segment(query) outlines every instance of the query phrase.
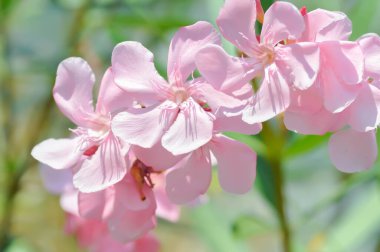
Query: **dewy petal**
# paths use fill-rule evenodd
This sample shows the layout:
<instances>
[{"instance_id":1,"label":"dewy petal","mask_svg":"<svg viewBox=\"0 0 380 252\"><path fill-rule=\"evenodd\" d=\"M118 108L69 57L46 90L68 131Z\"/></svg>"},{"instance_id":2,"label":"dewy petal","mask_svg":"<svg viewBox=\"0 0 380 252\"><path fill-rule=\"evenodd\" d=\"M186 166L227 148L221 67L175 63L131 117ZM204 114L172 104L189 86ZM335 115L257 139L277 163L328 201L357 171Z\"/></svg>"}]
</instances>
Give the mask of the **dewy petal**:
<instances>
[{"instance_id":1,"label":"dewy petal","mask_svg":"<svg viewBox=\"0 0 380 252\"><path fill-rule=\"evenodd\" d=\"M183 155L179 155L175 156L168 151L164 148L162 146L160 141L158 141L155 145L150 148L143 148L133 144L132 148L133 152L139 160L143 162L146 166L152 167L155 171L162 171L172 167L176 164L182 159L185 157Z\"/></svg>"},{"instance_id":2,"label":"dewy petal","mask_svg":"<svg viewBox=\"0 0 380 252\"><path fill-rule=\"evenodd\" d=\"M44 164L54 169L65 169L72 168L79 160L82 154L79 149L80 143L80 138L73 138L71 139L49 139L42 142L35 146L32 150L31 154L35 159Z\"/></svg>"},{"instance_id":3,"label":"dewy petal","mask_svg":"<svg viewBox=\"0 0 380 252\"><path fill-rule=\"evenodd\" d=\"M75 187L81 192L88 193L99 191L117 183L126 175L128 166L121 151L121 147L118 139L111 133L109 134L99 147L95 154L85 160L79 170L75 173L73 182Z\"/></svg>"},{"instance_id":4,"label":"dewy petal","mask_svg":"<svg viewBox=\"0 0 380 252\"><path fill-rule=\"evenodd\" d=\"M100 88L97 102L96 107L96 112L100 114L107 115L110 113L114 114L118 112L122 111L129 107L133 107L133 101L132 97L129 97L129 93L126 92L116 85L114 81L114 77L111 68L109 68L104 75L101 84Z\"/></svg>"},{"instance_id":5,"label":"dewy petal","mask_svg":"<svg viewBox=\"0 0 380 252\"><path fill-rule=\"evenodd\" d=\"M230 94L244 86L248 82L261 73L261 64L251 64L247 60L236 57L229 56L222 47L214 45L206 46L198 52L196 56L196 65L203 78L217 90Z\"/></svg>"},{"instance_id":6,"label":"dewy petal","mask_svg":"<svg viewBox=\"0 0 380 252\"><path fill-rule=\"evenodd\" d=\"M349 109L350 113L349 123L351 127L355 130L362 132L371 130L376 129L379 123L380 111L380 89L373 85L364 85L359 94L351 105Z\"/></svg>"},{"instance_id":7,"label":"dewy petal","mask_svg":"<svg viewBox=\"0 0 380 252\"><path fill-rule=\"evenodd\" d=\"M178 112L178 108L176 104L170 101L165 101L164 103L146 108L139 108L137 109L131 108L127 111L117 114L113 119L111 124L112 130L116 136L117 136L127 143L140 146L144 148L149 148L157 143L166 129L172 124Z\"/></svg>"},{"instance_id":8,"label":"dewy petal","mask_svg":"<svg viewBox=\"0 0 380 252\"><path fill-rule=\"evenodd\" d=\"M242 194L248 192L251 188L256 176L256 153L251 150L248 146L244 144L221 135L215 135L210 144L210 149L215 156L218 162L218 176L221 187L226 191L231 193Z\"/></svg>"},{"instance_id":9,"label":"dewy petal","mask_svg":"<svg viewBox=\"0 0 380 252\"><path fill-rule=\"evenodd\" d=\"M321 63L326 68L328 64L331 69L335 72L336 76L346 84L351 85L355 85L359 83L363 80L364 64L364 59L362 51L358 43L357 42L341 41L328 41L319 43L320 49L323 57L327 63Z\"/></svg>"},{"instance_id":10,"label":"dewy petal","mask_svg":"<svg viewBox=\"0 0 380 252\"><path fill-rule=\"evenodd\" d=\"M153 60L154 56L151 52L138 42L130 41L119 43L114 49L112 55L112 70L114 74L114 81L123 89L134 94L137 98L142 97L143 100L149 98L154 99L158 99L158 90L167 87L167 83L158 73L154 65Z\"/></svg>"},{"instance_id":11,"label":"dewy petal","mask_svg":"<svg viewBox=\"0 0 380 252\"><path fill-rule=\"evenodd\" d=\"M168 76L170 83L174 83L177 77L184 82L185 82L190 75L195 69L195 56L198 51L203 47L210 44L220 44L220 38L218 34L211 24L203 21L200 21L192 25L180 28L178 32L174 36L171 42L169 50L168 61Z\"/></svg>"},{"instance_id":12,"label":"dewy petal","mask_svg":"<svg viewBox=\"0 0 380 252\"><path fill-rule=\"evenodd\" d=\"M284 77L286 76L288 81L293 83L293 85L302 90L308 89L315 81L317 77L319 69L320 61L319 52L319 48L317 44L313 43L305 42L303 43L292 44L280 47L277 47L277 51L281 56L276 60L276 64Z\"/></svg>"},{"instance_id":13,"label":"dewy petal","mask_svg":"<svg viewBox=\"0 0 380 252\"><path fill-rule=\"evenodd\" d=\"M93 102L93 86L95 82L95 77L90 67L87 62L80 58L76 58L72 57L62 61L58 67L56 81L53 90L53 94L55 101L62 113L78 126L84 127L88 127L90 123L91 117L94 113Z\"/></svg>"},{"instance_id":14,"label":"dewy petal","mask_svg":"<svg viewBox=\"0 0 380 252\"><path fill-rule=\"evenodd\" d=\"M330 11L322 9L317 9L308 13L304 16L305 20L306 27L305 31L299 41L312 41L318 42L334 40L348 40L352 32L352 23L350 19L343 13L334 11Z\"/></svg>"},{"instance_id":15,"label":"dewy petal","mask_svg":"<svg viewBox=\"0 0 380 252\"><path fill-rule=\"evenodd\" d=\"M211 170L210 155L209 151L202 148L195 151L190 154L188 158L185 159L178 164L175 169L171 170L167 175L166 180L166 189L168 196L173 203L178 204L183 204L188 203L194 200L199 196L206 193L211 181Z\"/></svg>"},{"instance_id":16,"label":"dewy petal","mask_svg":"<svg viewBox=\"0 0 380 252\"><path fill-rule=\"evenodd\" d=\"M304 19L297 7L290 3L284 2L278 1L280 2L274 2L264 15L264 21L261 35L263 43L268 43L274 45L281 41L289 39L294 40L300 37L303 32L305 28Z\"/></svg>"},{"instance_id":17,"label":"dewy petal","mask_svg":"<svg viewBox=\"0 0 380 252\"><path fill-rule=\"evenodd\" d=\"M347 85L337 78L335 74L332 69L326 68L323 71L323 75L322 79L323 87L324 106L329 112L336 113L341 112L347 108L355 99L360 91L361 87L360 85Z\"/></svg>"},{"instance_id":18,"label":"dewy petal","mask_svg":"<svg viewBox=\"0 0 380 252\"><path fill-rule=\"evenodd\" d=\"M371 131L363 133L355 131L351 129L347 129L336 133L330 138L329 145L329 152L332 162L336 167L339 171L351 173L362 171L368 169L372 167L377 158L377 150L376 135L375 131Z\"/></svg>"},{"instance_id":19,"label":"dewy petal","mask_svg":"<svg viewBox=\"0 0 380 252\"><path fill-rule=\"evenodd\" d=\"M362 50L364 55L365 67L365 72L367 76L376 79L380 79L380 37L376 34L367 34L358 39L358 42Z\"/></svg>"},{"instance_id":20,"label":"dewy petal","mask_svg":"<svg viewBox=\"0 0 380 252\"><path fill-rule=\"evenodd\" d=\"M180 106L180 111L176 119L172 125L162 138L162 146L176 156L177 155L188 153L206 144L212 137L213 124L211 116L199 105L190 97L187 101L183 102Z\"/></svg>"},{"instance_id":21,"label":"dewy petal","mask_svg":"<svg viewBox=\"0 0 380 252\"><path fill-rule=\"evenodd\" d=\"M285 111L290 103L290 98L289 87L287 83L283 77L278 72L276 67L270 66L270 69L266 69L266 73L264 78L258 91L255 95L252 100L243 111L243 115L242 119L246 122L252 124L266 121Z\"/></svg>"},{"instance_id":22,"label":"dewy petal","mask_svg":"<svg viewBox=\"0 0 380 252\"><path fill-rule=\"evenodd\" d=\"M223 8L222 8L216 21L218 25L220 30L224 37L245 53L250 54L252 49L252 45L256 45L257 43L255 31L256 11L256 7L255 0L226 0Z\"/></svg>"}]
</instances>

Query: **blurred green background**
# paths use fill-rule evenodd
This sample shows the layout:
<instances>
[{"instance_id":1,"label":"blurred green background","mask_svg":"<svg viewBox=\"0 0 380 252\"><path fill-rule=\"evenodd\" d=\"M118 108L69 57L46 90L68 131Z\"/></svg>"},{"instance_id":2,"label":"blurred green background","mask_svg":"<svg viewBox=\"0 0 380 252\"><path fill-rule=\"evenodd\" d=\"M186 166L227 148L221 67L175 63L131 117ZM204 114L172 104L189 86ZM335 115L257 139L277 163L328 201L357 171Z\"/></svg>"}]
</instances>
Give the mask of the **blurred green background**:
<instances>
[{"instance_id":1,"label":"blurred green background","mask_svg":"<svg viewBox=\"0 0 380 252\"><path fill-rule=\"evenodd\" d=\"M112 50L117 43L127 40L136 40L141 42L155 54L156 65L160 72L165 75L167 52L171 37L178 27L191 24L199 20L214 22L224 0L0 0L0 125L0 238L7 241L7 252L51 252L82 251L76 244L75 238L64 234L64 212L59 208L59 199L45 191L39 177L38 164L30 158L31 147L46 137L67 137L70 124L59 112L51 98L51 92L58 63L69 56L82 56L94 68L98 81L109 64ZM234 252L257 251L282 251L282 239L285 225L292 244L293 251L325 251L329 252L364 251L380 251L380 171L376 169L353 175L346 175L339 172L330 164L327 151L328 136L303 136L285 132L277 122L271 122L265 126L263 134L258 137L229 134L248 144L258 152L258 177L251 192L243 196L230 195L221 191L216 176L208 193L209 203L196 207L183 209L180 222L175 224L160 221L156 233L160 239L163 252ZM299 7L306 5L309 11L318 8L345 12L353 21L353 40L367 32L379 32L380 0L298 0L293 2ZM284 189L283 200L286 223L280 218L279 203L276 186ZM283 175L283 183L279 185L275 183L279 175ZM273 1L262 1L265 9ZM234 53L233 48L225 42L229 52Z\"/></svg>"}]
</instances>

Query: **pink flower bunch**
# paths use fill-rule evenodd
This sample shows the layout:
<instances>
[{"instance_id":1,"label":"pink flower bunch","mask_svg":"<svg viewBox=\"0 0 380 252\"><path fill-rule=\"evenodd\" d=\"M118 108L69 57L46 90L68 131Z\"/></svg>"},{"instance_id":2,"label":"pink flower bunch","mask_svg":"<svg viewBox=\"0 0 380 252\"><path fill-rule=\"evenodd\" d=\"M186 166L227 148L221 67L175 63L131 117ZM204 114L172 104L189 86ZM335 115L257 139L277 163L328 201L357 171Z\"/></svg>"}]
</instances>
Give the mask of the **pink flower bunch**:
<instances>
[{"instance_id":1,"label":"pink flower bunch","mask_svg":"<svg viewBox=\"0 0 380 252\"><path fill-rule=\"evenodd\" d=\"M211 157L216 158L220 186L227 192L241 194L249 191L256 176L256 154L247 146L222 134L231 131L252 135L260 132L262 123L282 113L287 129L304 134L323 134L334 131L329 144L331 160L339 170L350 172L371 168L377 156L375 129L379 123L380 95L380 38L375 34L366 35L354 42L348 41L351 30L351 22L344 14L320 9L308 13L305 9L299 10L290 3L277 1L264 13L259 0L227 0L217 19L221 34L241 51L242 57L229 56L222 47L220 36L210 23L201 21L180 29L174 36L169 47L167 80L160 76L155 68L153 54L138 42L129 41L118 44L112 52L112 64L103 77L95 109L92 100L92 91L95 80L93 72L87 63L79 58L68 58L59 65L53 96L62 113L76 125L70 138L45 140L32 150L32 156L45 165L57 170L69 170L72 174L72 183L77 196L78 212L71 218L75 224L74 233L81 232L81 227L99 225L87 221L97 219L100 227L119 241L132 242L143 238L155 225L155 215L161 213L174 222L178 217L178 209L173 205L193 202L206 193L211 181L212 168ZM255 32L256 20L262 23L261 35ZM250 82L254 78L258 84L257 91ZM197 69L200 75L194 74Z\"/></svg>"}]
</instances>

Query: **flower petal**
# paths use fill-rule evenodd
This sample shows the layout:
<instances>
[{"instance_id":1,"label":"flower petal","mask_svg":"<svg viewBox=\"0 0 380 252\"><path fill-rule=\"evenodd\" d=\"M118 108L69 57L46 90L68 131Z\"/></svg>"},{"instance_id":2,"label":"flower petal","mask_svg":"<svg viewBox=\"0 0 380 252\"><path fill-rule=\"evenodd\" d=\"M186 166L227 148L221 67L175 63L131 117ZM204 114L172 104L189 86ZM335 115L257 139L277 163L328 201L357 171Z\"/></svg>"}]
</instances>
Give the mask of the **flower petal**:
<instances>
[{"instance_id":1,"label":"flower petal","mask_svg":"<svg viewBox=\"0 0 380 252\"><path fill-rule=\"evenodd\" d=\"M222 8L216 21L223 36L242 51L250 55L252 46L257 44L256 36L255 31L256 11L256 7L255 0L226 0L223 8Z\"/></svg>"},{"instance_id":2,"label":"flower petal","mask_svg":"<svg viewBox=\"0 0 380 252\"><path fill-rule=\"evenodd\" d=\"M136 145L131 146L134 154L135 152L136 157L146 165L151 167L156 171L162 171L168 169L172 167L176 164L182 159L184 158L184 155L179 155L175 156L168 151L162 146L160 141L150 148L143 148Z\"/></svg>"},{"instance_id":3,"label":"flower petal","mask_svg":"<svg viewBox=\"0 0 380 252\"><path fill-rule=\"evenodd\" d=\"M54 169L68 169L73 167L79 161L82 154L79 150L80 140L79 138L74 138L70 139L49 139L42 142L35 146L32 150L31 154L35 159L44 164Z\"/></svg>"},{"instance_id":4,"label":"flower petal","mask_svg":"<svg viewBox=\"0 0 380 252\"><path fill-rule=\"evenodd\" d=\"M113 119L111 125L114 134L129 144L137 145L144 148L149 148L158 142L163 133L173 122L178 112L178 108L177 105L170 101L165 101L164 103L146 108L141 108L137 109L131 108L127 111L117 114Z\"/></svg>"},{"instance_id":5,"label":"flower petal","mask_svg":"<svg viewBox=\"0 0 380 252\"><path fill-rule=\"evenodd\" d=\"M174 83L178 77L181 81L185 82L189 76L195 69L195 56L198 51L203 47L210 44L219 44L221 43L219 35L210 23L202 21L200 21L192 25L180 28L178 32L174 36L171 42L169 50L168 61L168 69L167 71L170 83Z\"/></svg>"},{"instance_id":6,"label":"flower petal","mask_svg":"<svg viewBox=\"0 0 380 252\"><path fill-rule=\"evenodd\" d=\"M347 85L339 79L331 69L325 67L322 78L323 88L324 106L329 112L336 113L341 112L347 108L355 99L360 91L361 87L360 85L352 86L354 85Z\"/></svg>"},{"instance_id":7,"label":"flower petal","mask_svg":"<svg viewBox=\"0 0 380 252\"><path fill-rule=\"evenodd\" d=\"M187 101L183 102L180 106L180 111L176 119L172 125L162 138L162 146L174 155L178 155L188 153L206 144L210 140L212 136L213 124L212 119L208 113L190 97Z\"/></svg>"},{"instance_id":8,"label":"flower petal","mask_svg":"<svg viewBox=\"0 0 380 252\"><path fill-rule=\"evenodd\" d=\"M323 61L324 68L330 68L334 71L338 78L346 84L351 85L355 85L359 83L363 80L364 62L364 57L361 48L357 42L341 41L326 41L319 44L322 55L327 61L325 64Z\"/></svg>"},{"instance_id":9,"label":"flower petal","mask_svg":"<svg viewBox=\"0 0 380 252\"><path fill-rule=\"evenodd\" d=\"M87 127L91 124L91 117L94 113L92 92L95 80L95 77L90 67L87 62L80 58L76 58L72 57L62 61L58 67L56 81L53 90L53 95L57 105L63 114L78 126Z\"/></svg>"},{"instance_id":10,"label":"flower petal","mask_svg":"<svg viewBox=\"0 0 380 252\"><path fill-rule=\"evenodd\" d=\"M358 42L363 51L365 63L365 72L367 76L376 79L380 79L380 63L379 65L380 59L380 37L376 34L367 34L358 39Z\"/></svg>"},{"instance_id":11,"label":"flower petal","mask_svg":"<svg viewBox=\"0 0 380 252\"><path fill-rule=\"evenodd\" d=\"M372 167L377 158L377 147L375 131L371 131L363 133L348 129L336 133L330 138L329 145L329 151L332 162L336 167L339 171L351 173L366 170Z\"/></svg>"},{"instance_id":12,"label":"flower petal","mask_svg":"<svg viewBox=\"0 0 380 252\"><path fill-rule=\"evenodd\" d=\"M347 116L345 112L334 114L322 108L320 111L313 113L300 113L296 112L286 111L284 115L284 123L287 129L301 134L310 135L322 135L328 132L333 132L342 128L346 124Z\"/></svg>"},{"instance_id":13,"label":"flower petal","mask_svg":"<svg viewBox=\"0 0 380 252\"><path fill-rule=\"evenodd\" d=\"M219 133L220 132L238 132L243 134L252 135L258 134L261 131L262 127L261 123L251 124L248 123L242 120L242 116L240 115L230 116L226 116L222 115L224 116L217 116L216 120L214 122L214 131Z\"/></svg>"},{"instance_id":14,"label":"flower petal","mask_svg":"<svg viewBox=\"0 0 380 252\"><path fill-rule=\"evenodd\" d=\"M270 119L286 110L290 103L290 98L289 87L287 83L275 67L271 66L267 70L264 78L258 91L253 98L250 103L244 110L242 119L246 122L252 124L263 122Z\"/></svg>"},{"instance_id":15,"label":"flower petal","mask_svg":"<svg viewBox=\"0 0 380 252\"><path fill-rule=\"evenodd\" d=\"M265 13L263 26L261 34L263 42L274 45L281 41L289 39L294 40L300 37L303 32L305 28L304 19L297 7L290 3L284 2L278 1L280 2L274 2Z\"/></svg>"},{"instance_id":16,"label":"flower petal","mask_svg":"<svg viewBox=\"0 0 380 252\"><path fill-rule=\"evenodd\" d=\"M154 65L153 60L154 57L152 53L141 44L137 42L129 41L118 44L114 49L112 55L112 70L114 74L114 79L115 83L128 92L132 92L138 101L144 103L147 101L151 104L152 100L158 101L160 99L157 93L163 88L165 89L167 85L166 81L159 75Z\"/></svg>"},{"instance_id":17,"label":"flower petal","mask_svg":"<svg viewBox=\"0 0 380 252\"><path fill-rule=\"evenodd\" d=\"M362 132L372 130L378 127L380 116L380 89L373 85L364 85L360 92L360 93L352 104L349 109L351 115L349 121L350 126L355 130Z\"/></svg>"},{"instance_id":18,"label":"flower petal","mask_svg":"<svg viewBox=\"0 0 380 252\"><path fill-rule=\"evenodd\" d=\"M276 64L284 77L286 77L287 81L292 82L294 86L302 90L308 89L316 80L319 70L320 63L319 50L319 46L315 43L304 42L304 43L291 44L281 47L277 47L277 52L282 55L276 60Z\"/></svg>"},{"instance_id":19,"label":"flower petal","mask_svg":"<svg viewBox=\"0 0 380 252\"><path fill-rule=\"evenodd\" d=\"M63 169L59 170L53 169L45 164L41 164L39 167L40 173L44 186L50 193L59 195L72 188L73 187L72 183L72 179L73 175L71 169Z\"/></svg>"},{"instance_id":20,"label":"flower petal","mask_svg":"<svg viewBox=\"0 0 380 252\"><path fill-rule=\"evenodd\" d=\"M100 88L97 102L96 107L96 112L100 114L107 115L110 113L115 114L128 108L133 106L133 100L129 93L126 92L116 85L114 81L114 76L111 68L109 68L104 75Z\"/></svg>"},{"instance_id":21,"label":"flower petal","mask_svg":"<svg viewBox=\"0 0 380 252\"><path fill-rule=\"evenodd\" d=\"M167 174L166 181L166 189L168 196L173 203L178 204L183 204L188 203L194 200L199 196L206 193L211 181L211 171L210 154L208 150L203 149L199 149L191 153L188 158L185 159L178 164L176 169L172 170Z\"/></svg>"},{"instance_id":22,"label":"flower petal","mask_svg":"<svg viewBox=\"0 0 380 252\"><path fill-rule=\"evenodd\" d=\"M99 191L117 183L125 176L128 167L122 153L120 144L118 139L110 133L104 141L99 147L95 154L85 160L79 170L75 173L73 182L75 187L81 192L88 193Z\"/></svg>"},{"instance_id":23,"label":"flower petal","mask_svg":"<svg viewBox=\"0 0 380 252\"><path fill-rule=\"evenodd\" d=\"M101 220L107 218L113 210L114 201L115 197L115 190L111 187L104 190L96 192L90 193L86 193L78 192L78 199L79 215L84 218L89 219L96 219Z\"/></svg>"},{"instance_id":24,"label":"flower petal","mask_svg":"<svg viewBox=\"0 0 380 252\"><path fill-rule=\"evenodd\" d=\"M218 162L218 176L220 184L224 190L231 193L242 194L248 192L251 188L256 176L256 153L254 152L246 145L221 135L215 135L210 145L210 149L215 156Z\"/></svg>"},{"instance_id":25,"label":"flower petal","mask_svg":"<svg viewBox=\"0 0 380 252\"><path fill-rule=\"evenodd\" d=\"M214 45L206 46L198 52L196 56L196 65L203 78L217 90L230 94L238 90L260 73L261 73L261 64L252 64L247 60L236 57L229 56L222 47Z\"/></svg>"},{"instance_id":26,"label":"flower petal","mask_svg":"<svg viewBox=\"0 0 380 252\"><path fill-rule=\"evenodd\" d=\"M343 13L334 11L330 11L322 9L317 9L308 13L304 16L305 20L306 27L305 31L300 40L303 41L307 41L318 42L334 40L348 40L352 32L352 23L350 19Z\"/></svg>"}]
</instances>

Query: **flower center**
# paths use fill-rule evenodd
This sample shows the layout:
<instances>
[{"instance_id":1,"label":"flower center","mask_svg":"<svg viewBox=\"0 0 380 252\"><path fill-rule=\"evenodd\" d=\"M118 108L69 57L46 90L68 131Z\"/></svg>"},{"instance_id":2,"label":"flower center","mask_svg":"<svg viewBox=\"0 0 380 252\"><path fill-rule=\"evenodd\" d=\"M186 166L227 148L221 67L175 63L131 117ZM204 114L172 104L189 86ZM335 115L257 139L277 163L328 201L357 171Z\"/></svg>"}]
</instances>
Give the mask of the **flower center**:
<instances>
[{"instance_id":1,"label":"flower center","mask_svg":"<svg viewBox=\"0 0 380 252\"><path fill-rule=\"evenodd\" d=\"M274 62L275 58L275 53L274 48L272 45L266 44L260 44L254 54L262 63L262 64L266 66L271 64Z\"/></svg>"},{"instance_id":2,"label":"flower center","mask_svg":"<svg viewBox=\"0 0 380 252\"><path fill-rule=\"evenodd\" d=\"M133 164L130 170L131 174L134 180L141 199L143 202L146 198L146 197L143 191L143 186L146 185L150 188L153 188L154 186L151 176L152 173L160 173L158 172L153 170L153 168L145 165L145 164L138 159L136 159Z\"/></svg>"},{"instance_id":3,"label":"flower center","mask_svg":"<svg viewBox=\"0 0 380 252\"><path fill-rule=\"evenodd\" d=\"M189 95L186 89L182 87L180 87L172 86L171 89L171 97L170 97L172 101L179 105L180 104L185 101L189 98Z\"/></svg>"}]
</instances>

